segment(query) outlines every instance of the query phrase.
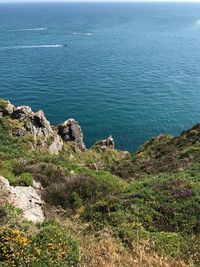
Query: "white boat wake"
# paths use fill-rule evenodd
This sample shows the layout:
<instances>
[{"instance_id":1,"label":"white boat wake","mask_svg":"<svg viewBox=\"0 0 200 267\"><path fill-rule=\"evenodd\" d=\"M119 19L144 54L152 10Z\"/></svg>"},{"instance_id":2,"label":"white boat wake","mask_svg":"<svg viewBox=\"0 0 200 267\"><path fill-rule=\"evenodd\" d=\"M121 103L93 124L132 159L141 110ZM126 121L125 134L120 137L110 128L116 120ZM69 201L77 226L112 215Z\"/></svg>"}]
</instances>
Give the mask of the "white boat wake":
<instances>
[{"instance_id":1,"label":"white boat wake","mask_svg":"<svg viewBox=\"0 0 200 267\"><path fill-rule=\"evenodd\" d=\"M44 45L35 45L25 46L27 45L21 46L14 46L0 47L1 52L3 50L11 50L22 49L26 49L41 48L58 48L65 47L65 45L56 44L54 45L46 44Z\"/></svg>"}]
</instances>

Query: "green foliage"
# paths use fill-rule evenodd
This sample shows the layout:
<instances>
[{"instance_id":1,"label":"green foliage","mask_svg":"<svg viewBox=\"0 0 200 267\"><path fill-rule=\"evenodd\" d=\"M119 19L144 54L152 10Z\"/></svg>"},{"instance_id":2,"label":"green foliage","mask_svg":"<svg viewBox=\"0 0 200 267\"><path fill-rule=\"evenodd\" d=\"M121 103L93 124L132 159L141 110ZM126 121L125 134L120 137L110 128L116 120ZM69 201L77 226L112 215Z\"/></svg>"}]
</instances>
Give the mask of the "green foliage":
<instances>
[{"instance_id":1,"label":"green foliage","mask_svg":"<svg viewBox=\"0 0 200 267\"><path fill-rule=\"evenodd\" d=\"M15 186L19 185L24 186L29 186L33 184L33 175L27 172L20 172L20 162L15 160L6 160L2 162L0 166L0 174L6 178L7 178L10 184L11 185Z\"/></svg>"},{"instance_id":2,"label":"green foliage","mask_svg":"<svg viewBox=\"0 0 200 267\"><path fill-rule=\"evenodd\" d=\"M188 237L184 236L179 235L181 234L170 232L157 232L152 234L152 238L154 241L156 250L160 251L163 255L165 255L173 257L179 257L183 256L188 252L189 246Z\"/></svg>"},{"instance_id":3,"label":"green foliage","mask_svg":"<svg viewBox=\"0 0 200 267\"><path fill-rule=\"evenodd\" d=\"M0 110L3 109L5 109L7 107L8 103L8 102L2 99L0 99Z\"/></svg>"},{"instance_id":4,"label":"green foliage","mask_svg":"<svg viewBox=\"0 0 200 267\"><path fill-rule=\"evenodd\" d=\"M131 154L118 151L99 152L97 148L76 153L72 145L65 145L66 150L56 156L29 150L29 143L33 142L32 137L15 138L9 134L9 127L14 128L20 127L17 121L9 122L8 118L2 118L0 122L0 174L9 180L11 185L32 185L33 180L40 181L44 189L43 194L44 200L49 204L64 208L68 216L75 216L79 211L80 221L90 225L94 232L107 228L116 237L129 246L141 240L150 240L154 249L159 253L173 257L191 257L198 265L200 261L199 237L200 233L200 150L198 143L193 142L198 138L198 129L196 128L178 137L173 137L169 135L162 135L144 144L138 152ZM1 248L5 246L16 266L22 266L22 257L28 265L31 261L32 266L76 266L79 259L78 243L71 238L66 228L54 222L47 222L37 228L34 234L29 232L29 225L23 222L20 228L18 211L10 207L0 207ZM5 264L9 264L9 258L6 253L2 259ZM13 253L19 253L19 261L17 262ZM23 244L22 240L26 240L26 246L22 248ZM20 232L12 232L16 229ZM14 250L10 251L11 246ZM7 226L3 229L3 225Z\"/></svg>"},{"instance_id":5,"label":"green foliage","mask_svg":"<svg viewBox=\"0 0 200 267\"><path fill-rule=\"evenodd\" d=\"M3 158L20 157L24 152L22 148L19 143L19 139L16 137L11 136L8 131L8 130L4 124L5 118L0 118L0 158Z\"/></svg>"},{"instance_id":6,"label":"green foliage","mask_svg":"<svg viewBox=\"0 0 200 267\"><path fill-rule=\"evenodd\" d=\"M92 176L90 172L88 172L89 176L76 176L64 177L59 183L56 181L47 186L46 191L45 197L46 201L56 205L60 205L64 207L74 208L75 207L80 207L81 204L90 205L88 204L93 203L97 200L107 195L117 193L121 190L123 190L123 182L119 181L119 179L107 173L99 173Z\"/></svg>"},{"instance_id":7,"label":"green foliage","mask_svg":"<svg viewBox=\"0 0 200 267\"><path fill-rule=\"evenodd\" d=\"M21 220L19 220L21 213L22 212L18 209L9 204L4 204L6 205L0 206L0 227L4 225L11 226L15 226L16 228L19 224L20 225Z\"/></svg>"},{"instance_id":8,"label":"green foliage","mask_svg":"<svg viewBox=\"0 0 200 267\"><path fill-rule=\"evenodd\" d=\"M61 266L65 267L70 266L77 266L80 258L80 254L78 244L75 240L70 237L66 228L54 221L49 221L41 225L36 235L31 235L24 231L15 227L6 226L0 227L0 261L6 265L4 266L46 266L44 267L51 266Z\"/></svg>"},{"instance_id":9,"label":"green foliage","mask_svg":"<svg viewBox=\"0 0 200 267\"><path fill-rule=\"evenodd\" d=\"M36 261L38 265L42 264L48 266L75 266L79 263L80 254L78 246L78 243L68 236L67 229L54 221L48 221L43 224L39 234L37 234L33 241L36 245L38 249L39 254Z\"/></svg>"},{"instance_id":10,"label":"green foliage","mask_svg":"<svg viewBox=\"0 0 200 267\"><path fill-rule=\"evenodd\" d=\"M33 178L32 174L28 173L24 173L19 176L18 184L21 185L25 186L29 186L33 185Z\"/></svg>"}]
</instances>

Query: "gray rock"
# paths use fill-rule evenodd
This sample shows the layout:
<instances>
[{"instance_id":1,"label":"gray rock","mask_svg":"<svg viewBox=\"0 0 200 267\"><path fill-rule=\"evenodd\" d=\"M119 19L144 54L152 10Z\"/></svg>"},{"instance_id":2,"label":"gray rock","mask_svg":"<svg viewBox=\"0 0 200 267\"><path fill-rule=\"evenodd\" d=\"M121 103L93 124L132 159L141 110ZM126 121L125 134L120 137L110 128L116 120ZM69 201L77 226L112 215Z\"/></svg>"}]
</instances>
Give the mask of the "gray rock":
<instances>
[{"instance_id":1,"label":"gray rock","mask_svg":"<svg viewBox=\"0 0 200 267\"><path fill-rule=\"evenodd\" d=\"M19 137L24 136L28 136L32 137L32 139L31 148L36 149L44 149L48 150L51 154L57 154L62 150L63 146L63 142L59 135L58 135L56 131L54 131L49 122L46 118L43 111L33 112L31 108L28 106L20 106L18 107L13 109L12 115L11 113L10 116L13 120L18 120L20 123L20 127L17 128L12 130L12 134Z\"/></svg>"},{"instance_id":2,"label":"gray rock","mask_svg":"<svg viewBox=\"0 0 200 267\"><path fill-rule=\"evenodd\" d=\"M62 150L63 146L63 141L61 137L57 134L55 134L54 139L50 145L48 149L49 153L53 155L58 155L61 150Z\"/></svg>"},{"instance_id":3,"label":"gray rock","mask_svg":"<svg viewBox=\"0 0 200 267\"><path fill-rule=\"evenodd\" d=\"M14 187L15 186L10 186L8 180L1 176L0 177L0 192L2 196L3 194L3 200L1 199L3 201L2 205L3 204L9 203L22 210L23 217L29 221L32 221L36 223L40 223L44 221L43 202L40 195L41 185L38 183L34 182L34 183L33 187L18 186Z\"/></svg>"},{"instance_id":4,"label":"gray rock","mask_svg":"<svg viewBox=\"0 0 200 267\"><path fill-rule=\"evenodd\" d=\"M111 135L107 138L108 139L98 141L92 148L92 149L96 149L103 152L103 151L114 150L114 140Z\"/></svg>"},{"instance_id":5,"label":"gray rock","mask_svg":"<svg viewBox=\"0 0 200 267\"><path fill-rule=\"evenodd\" d=\"M36 129L40 129L42 130L44 135L50 135L54 133L54 132L49 122L46 118L43 112L44 111L39 111L33 114L32 123L35 127Z\"/></svg>"},{"instance_id":6,"label":"gray rock","mask_svg":"<svg viewBox=\"0 0 200 267\"><path fill-rule=\"evenodd\" d=\"M83 140L83 134L81 128L77 122L73 119L69 119L62 124L58 126L58 134L60 135L64 142L74 142L75 145L77 149L83 151L85 150L85 146Z\"/></svg>"},{"instance_id":7,"label":"gray rock","mask_svg":"<svg viewBox=\"0 0 200 267\"><path fill-rule=\"evenodd\" d=\"M16 119L20 121L23 121L27 119L32 117L33 115L33 113L30 107L28 106L19 106L21 107L17 107L11 115L12 120L13 119Z\"/></svg>"}]
</instances>

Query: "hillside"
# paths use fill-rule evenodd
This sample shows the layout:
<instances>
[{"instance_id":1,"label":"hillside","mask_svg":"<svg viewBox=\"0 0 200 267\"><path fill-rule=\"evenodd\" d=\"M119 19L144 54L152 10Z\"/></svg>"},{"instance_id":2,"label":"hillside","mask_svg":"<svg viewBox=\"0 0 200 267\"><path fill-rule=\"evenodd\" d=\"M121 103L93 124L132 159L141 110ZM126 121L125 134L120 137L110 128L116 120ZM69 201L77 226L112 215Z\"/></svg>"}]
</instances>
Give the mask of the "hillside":
<instances>
[{"instance_id":1,"label":"hillside","mask_svg":"<svg viewBox=\"0 0 200 267\"><path fill-rule=\"evenodd\" d=\"M136 266L140 267L159 266L200 266L200 124L196 125L179 136L161 135L147 142L135 153L115 150L113 137L99 141L89 149L85 148L83 136L81 129L77 122L71 119L56 127L50 125L42 111L34 112L28 107L15 107L9 101L0 100L0 262L0 266L55 266L122 267Z\"/></svg>"}]
</instances>

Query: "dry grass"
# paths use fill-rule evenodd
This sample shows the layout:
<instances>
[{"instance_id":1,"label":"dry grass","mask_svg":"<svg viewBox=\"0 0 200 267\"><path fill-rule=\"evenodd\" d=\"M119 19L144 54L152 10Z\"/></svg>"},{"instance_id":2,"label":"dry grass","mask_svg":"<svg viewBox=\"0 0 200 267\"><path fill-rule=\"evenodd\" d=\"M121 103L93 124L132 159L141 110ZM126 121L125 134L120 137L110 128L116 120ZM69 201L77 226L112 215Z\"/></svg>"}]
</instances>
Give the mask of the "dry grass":
<instances>
[{"instance_id":1,"label":"dry grass","mask_svg":"<svg viewBox=\"0 0 200 267\"><path fill-rule=\"evenodd\" d=\"M132 250L126 248L115 239L109 231L102 232L95 235L91 228L89 232L90 225L86 224L81 224L78 220L74 218L74 220L66 219L64 220L64 224L71 229L71 234L74 238L78 240L81 248L81 252L82 256L81 261L78 267L188 267L193 265L189 265L180 260L168 258L168 257L158 255L155 251L152 251L150 242L146 242L142 244L134 244Z\"/></svg>"},{"instance_id":2,"label":"dry grass","mask_svg":"<svg viewBox=\"0 0 200 267\"><path fill-rule=\"evenodd\" d=\"M99 241L94 238L91 239L91 237L82 243L82 248L83 258L80 267L184 267L188 266L184 262L167 258L167 257L160 256L156 253L151 251L146 251L146 246L138 244L133 251L128 250L124 248L115 241L110 234L103 233Z\"/></svg>"}]
</instances>

